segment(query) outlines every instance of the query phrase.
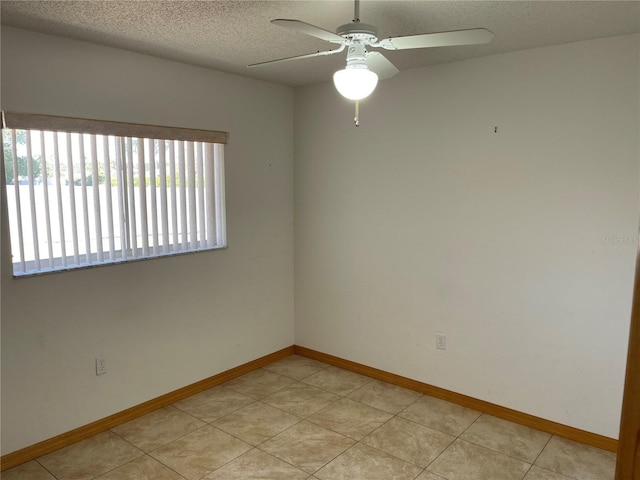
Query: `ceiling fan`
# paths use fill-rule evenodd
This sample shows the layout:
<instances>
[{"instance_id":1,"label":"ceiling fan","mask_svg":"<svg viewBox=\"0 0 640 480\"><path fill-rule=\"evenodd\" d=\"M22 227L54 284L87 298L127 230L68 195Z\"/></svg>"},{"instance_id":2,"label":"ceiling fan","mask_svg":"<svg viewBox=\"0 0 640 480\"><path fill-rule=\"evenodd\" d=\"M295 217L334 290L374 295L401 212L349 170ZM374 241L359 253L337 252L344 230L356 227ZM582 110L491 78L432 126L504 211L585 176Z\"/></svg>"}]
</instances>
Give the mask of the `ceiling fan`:
<instances>
[{"instance_id":1,"label":"ceiling fan","mask_svg":"<svg viewBox=\"0 0 640 480\"><path fill-rule=\"evenodd\" d=\"M312 57L332 55L347 50L346 68L335 72L333 78L335 87L341 95L356 102L355 124L359 126L359 101L372 93L377 85L378 79L387 79L397 74L399 70L380 52L368 50L372 48L381 48L387 50L396 50L450 46L481 44L490 42L495 35L485 28L480 28L392 37L378 40L376 26L361 23L359 18L360 0L354 0L354 18L351 23L339 26L335 33L299 20L289 19L274 19L271 23L339 45L334 49L253 64L247 67L254 67Z\"/></svg>"}]
</instances>

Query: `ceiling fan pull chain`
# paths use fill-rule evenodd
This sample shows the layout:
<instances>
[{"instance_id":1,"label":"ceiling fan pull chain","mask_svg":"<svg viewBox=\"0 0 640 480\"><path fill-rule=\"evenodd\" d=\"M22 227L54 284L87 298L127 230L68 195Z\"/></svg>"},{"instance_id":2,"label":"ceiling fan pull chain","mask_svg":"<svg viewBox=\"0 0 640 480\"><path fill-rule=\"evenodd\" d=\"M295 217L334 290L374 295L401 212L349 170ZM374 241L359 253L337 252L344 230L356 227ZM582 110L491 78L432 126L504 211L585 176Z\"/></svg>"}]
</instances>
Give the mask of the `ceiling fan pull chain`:
<instances>
[{"instance_id":1,"label":"ceiling fan pull chain","mask_svg":"<svg viewBox=\"0 0 640 480\"><path fill-rule=\"evenodd\" d=\"M354 123L356 127L359 127L360 124L359 119L359 100L356 100L355 103L355 108Z\"/></svg>"}]
</instances>

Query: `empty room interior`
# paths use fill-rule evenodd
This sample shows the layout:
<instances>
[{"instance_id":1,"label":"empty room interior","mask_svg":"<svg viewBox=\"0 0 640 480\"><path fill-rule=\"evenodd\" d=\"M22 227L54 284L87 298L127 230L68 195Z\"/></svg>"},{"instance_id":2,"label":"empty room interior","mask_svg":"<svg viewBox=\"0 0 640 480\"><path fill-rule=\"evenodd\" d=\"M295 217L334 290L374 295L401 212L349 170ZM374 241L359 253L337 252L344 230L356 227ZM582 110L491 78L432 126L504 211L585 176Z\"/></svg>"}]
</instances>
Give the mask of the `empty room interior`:
<instances>
[{"instance_id":1,"label":"empty room interior","mask_svg":"<svg viewBox=\"0 0 640 480\"><path fill-rule=\"evenodd\" d=\"M1 109L9 112L224 132L224 190L226 245L202 252L14 277L7 199L13 185L3 187L1 254L1 452L5 463L21 452L49 453L52 440L97 424L118 428L104 420L203 381L263 367L293 354L439 395L493 413L540 421L541 428L561 428L613 452L620 430L637 247L640 186L640 2L386 2L362 0L361 21L376 26L381 37L486 27L496 36L485 45L446 46L416 51L379 50L400 70L359 103L359 126L354 125L354 103L337 93L331 75L345 65L346 52L247 69L246 65L333 48L335 44L269 23L274 18L298 19L331 30L354 19L353 1L258 2L2 2L1 55ZM106 374L96 375L96 357L106 359ZM306 478L331 479L329 470L322 471ZM434 470L420 479L448 478Z\"/></svg>"}]
</instances>

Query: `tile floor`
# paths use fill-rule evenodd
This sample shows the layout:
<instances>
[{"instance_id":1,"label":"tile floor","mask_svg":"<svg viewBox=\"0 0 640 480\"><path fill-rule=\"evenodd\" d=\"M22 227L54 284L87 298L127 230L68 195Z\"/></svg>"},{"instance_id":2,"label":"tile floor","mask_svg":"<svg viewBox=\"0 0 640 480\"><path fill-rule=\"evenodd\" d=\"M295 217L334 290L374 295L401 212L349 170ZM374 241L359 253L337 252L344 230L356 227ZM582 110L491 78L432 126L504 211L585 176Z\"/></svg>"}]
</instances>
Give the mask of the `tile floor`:
<instances>
[{"instance_id":1,"label":"tile floor","mask_svg":"<svg viewBox=\"0 0 640 480\"><path fill-rule=\"evenodd\" d=\"M252 480L565 480L610 480L614 478L615 455L496 418L488 415L299 356L294 355L118 427L5 472L2 480L129 480Z\"/></svg>"}]
</instances>

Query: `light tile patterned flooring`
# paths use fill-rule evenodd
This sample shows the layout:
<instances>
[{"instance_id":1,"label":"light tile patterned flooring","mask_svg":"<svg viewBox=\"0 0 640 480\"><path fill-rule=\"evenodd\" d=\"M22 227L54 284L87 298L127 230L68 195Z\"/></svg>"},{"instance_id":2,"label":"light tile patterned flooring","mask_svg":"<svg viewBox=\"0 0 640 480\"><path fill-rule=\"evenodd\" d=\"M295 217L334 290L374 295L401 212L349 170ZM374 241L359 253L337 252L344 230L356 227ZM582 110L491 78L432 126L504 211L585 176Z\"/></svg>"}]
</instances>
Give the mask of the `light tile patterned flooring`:
<instances>
[{"instance_id":1,"label":"light tile patterned flooring","mask_svg":"<svg viewBox=\"0 0 640 480\"><path fill-rule=\"evenodd\" d=\"M545 480L610 480L614 478L615 455L509 422L469 409L299 356L294 355L83 441L2 473L2 480L129 480L252 480Z\"/></svg>"}]
</instances>

